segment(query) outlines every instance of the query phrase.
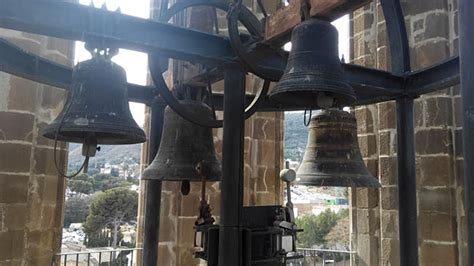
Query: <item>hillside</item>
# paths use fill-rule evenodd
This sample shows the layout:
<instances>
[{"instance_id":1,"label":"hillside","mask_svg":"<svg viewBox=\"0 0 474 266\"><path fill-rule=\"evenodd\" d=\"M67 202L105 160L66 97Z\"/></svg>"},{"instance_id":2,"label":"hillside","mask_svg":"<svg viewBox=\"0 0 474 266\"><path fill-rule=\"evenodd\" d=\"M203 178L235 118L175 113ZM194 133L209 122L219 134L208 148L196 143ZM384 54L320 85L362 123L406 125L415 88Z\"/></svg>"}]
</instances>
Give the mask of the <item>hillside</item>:
<instances>
[{"instance_id":1,"label":"hillside","mask_svg":"<svg viewBox=\"0 0 474 266\"><path fill-rule=\"evenodd\" d=\"M140 163L140 158L141 144L135 144L133 145L99 145L101 150L96 153L96 156L90 159L89 165L95 168L96 165L102 165L108 163L115 165L119 164L123 162L128 163L126 164ZM68 169L77 169L83 163L84 158L81 154L82 148L81 144L71 143L69 145L69 152Z\"/></svg>"},{"instance_id":2,"label":"hillside","mask_svg":"<svg viewBox=\"0 0 474 266\"><path fill-rule=\"evenodd\" d=\"M305 149L307 141L308 132L308 128L304 124L304 112L286 112L285 115L285 159L300 162L303 156Z\"/></svg>"},{"instance_id":3,"label":"hillside","mask_svg":"<svg viewBox=\"0 0 474 266\"><path fill-rule=\"evenodd\" d=\"M303 118L303 112L287 112L285 115L285 158L294 161L301 161L306 145L307 139L307 129L304 125ZM136 163L140 163L140 152L141 146L139 143L134 145L100 145L101 151L96 152L96 156L90 159L90 164L93 168L96 165L101 165L108 163L116 165L124 162L128 164ZM77 169L82 163L84 159L81 154L81 144L70 143L69 162L69 169Z\"/></svg>"}]
</instances>

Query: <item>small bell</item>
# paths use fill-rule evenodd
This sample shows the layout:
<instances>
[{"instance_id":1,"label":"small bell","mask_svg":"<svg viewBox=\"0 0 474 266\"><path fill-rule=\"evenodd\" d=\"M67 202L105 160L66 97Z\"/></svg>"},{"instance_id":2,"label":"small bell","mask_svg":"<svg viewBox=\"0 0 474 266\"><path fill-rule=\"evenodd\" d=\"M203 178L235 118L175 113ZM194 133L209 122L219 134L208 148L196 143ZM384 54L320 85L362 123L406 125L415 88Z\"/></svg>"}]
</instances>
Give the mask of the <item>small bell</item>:
<instances>
[{"instance_id":1,"label":"small bell","mask_svg":"<svg viewBox=\"0 0 474 266\"><path fill-rule=\"evenodd\" d=\"M278 103L283 103L287 105L298 104L299 107L303 106L307 109L323 109L333 107L341 107L348 106L355 102L356 96L352 88L345 80L343 76L342 66L338 54L338 34L337 29L328 22L315 18L311 18L301 23L294 28L292 35L292 47L284 74L269 95L270 99Z\"/></svg>"},{"instance_id":2,"label":"small bell","mask_svg":"<svg viewBox=\"0 0 474 266\"><path fill-rule=\"evenodd\" d=\"M198 172L205 172L206 181L219 181L221 177L221 167L220 162L217 158L214 146L212 128L208 128L197 125L186 120L173 111L170 107L166 107L164 113L163 132L159 149L155 158L151 164L143 172L142 179L157 179L165 181L203 181ZM205 103L206 95L201 88L194 88L187 85L177 85L173 90L180 103L191 112L199 116L211 119L213 117L211 108ZM200 169L195 169L198 164Z\"/></svg>"},{"instance_id":3,"label":"small bell","mask_svg":"<svg viewBox=\"0 0 474 266\"><path fill-rule=\"evenodd\" d=\"M332 109L320 111L312 117L309 126L309 132L307 145L302 162L299 167L296 174L296 185L321 186L362 187L381 187L379 181L369 173L364 163L358 144L356 118L351 114L341 110Z\"/></svg>"}]
</instances>

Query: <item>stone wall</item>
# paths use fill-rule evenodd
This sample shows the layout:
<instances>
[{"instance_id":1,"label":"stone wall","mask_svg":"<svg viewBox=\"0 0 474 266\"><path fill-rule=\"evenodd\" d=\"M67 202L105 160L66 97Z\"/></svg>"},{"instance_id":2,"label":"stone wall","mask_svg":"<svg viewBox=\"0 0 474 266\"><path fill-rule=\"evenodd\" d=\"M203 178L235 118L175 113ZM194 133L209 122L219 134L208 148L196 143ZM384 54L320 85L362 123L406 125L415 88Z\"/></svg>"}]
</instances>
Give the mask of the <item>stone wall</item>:
<instances>
[{"instance_id":1,"label":"stone wall","mask_svg":"<svg viewBox=\"0 0 474 266\"><path fill-rule=\"evenodd\" d=\"M246 121L245 125L244 196L244 206L281 204L282 199L282 190L279 179L279 172L283 164L283 113L257 113ZM179 182L163 182L161 208L159 257L158 265L179 265L183 266L196 265L204 262L194 258L193 252L194 234L194 223L197 217L200 199L201 182L191 183L191 193L185 197L181 195ZM206 193L217 223L219 223L220 199L219 183L207 183ZM201 9L190 12L191 23L205 29L209 30L209 21L205 20L210 16L198 16L195 12L207 12ZM221 158L223 129L214 129L214 140L219 159ZM247 79L248 92L256 92L262 81L249 75ZM142 223L143 207L139 207L138 246L141 246ZM265 1L269 11L274 10L278 1ZM223 81L213 85L213 92L223 91ZM188 63L185 76L189 76L195 67ZM154 7L159 6L160 0L154 0ZM217 112L218 119L222 119L222 112ZM225 19L225 14L220 13L218 18ZM142 161L147 162L145 152L142 157ZM168 73L170 81L173 73ZM204 19L204 22L199 20L200 17ZM226 24L220 23L221 27Z\"/></svg>"},{"instance_id":2,"label":"stone wall","mask_svg":"<svg viewBox=\"0 0 474 266\"><path fill-rule=\"evenodd\" d=\"M463 208L462 143L462 130L461 103L458 86L423 96L415 100L415 128L417 179L418 233L419 243L420 265L465 265L465 220ZM356 112L360 145L371 173L379 177L382 186L380 190L358 189L352 192L352 212L353 247L357 254L352 261L357 265L399 265L398 208L396 125L396 114L394 101L367 106L357 107ZM411 0L402 2L409 37L412 66L414 70L427 67L457 54L458 37L457 26L457 7L456 0ZM379 0L354 12L352 20L353 62L373 68L390 70L389 46L386 34L385 20Z\"/></svg>"},{"instance_id":3,"label":"stone wall","mask_svg":"<svg viewBox=\"0 0 474 266\"><path fill-rule=\"evenodd\" d=\"M63 215L62 215L65 187L65 182L63 178L57 176L53 158L53 142L41 136L41 130L62 110L65 94L64 90L47 86L0 72L0 265L51 265L54 254L60 251ZM71 66L73 49L72 42L0 29L0 38L4 38L29 51L60 63ZM60 167L65 169L67 146L60 142L58 156Z\"/></svg>"}]
</instances>

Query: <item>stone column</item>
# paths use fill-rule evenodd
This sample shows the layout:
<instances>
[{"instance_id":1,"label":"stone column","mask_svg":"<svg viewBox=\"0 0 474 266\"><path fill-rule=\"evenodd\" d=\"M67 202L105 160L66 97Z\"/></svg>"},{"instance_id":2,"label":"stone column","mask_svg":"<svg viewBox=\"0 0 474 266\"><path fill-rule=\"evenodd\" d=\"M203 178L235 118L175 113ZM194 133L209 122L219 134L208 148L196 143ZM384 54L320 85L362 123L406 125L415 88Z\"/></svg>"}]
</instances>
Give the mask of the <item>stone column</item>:
<instances>
[{"instance_id":1,"label":"stone column","mask_svg":"<svg viewBox=\"0 0 474 266\"><path fill-rule=\"evenodd\" d=\"M41 136L42 129L61 111L66 94L64 90L40 84L0 72L0 265L51 265L55 254L60 251L63 216L63 209L65 186L65 181L62 177L58 177L53 158L53 142ZM72 65L73 46L72 42L12 31L0 29L0 36L31 52L53 60L61 64ZM60 143L58 153L60 167L65 171L67 152L67 147L64 143Z\"/></svg>"},{"instance_id":2,"label":"stone column","mask_svg":"<svg viewBox=\"0 0 474 266\"><path fill-rule=\"evenodd\" d=\"M453 111L455 96L459 94L459 88L450 88L445 90L424 95L416 102L416 121L415 135L417 159L418 204L419 211L418 220L420 244L420 264L425 265L439 264L444 265L462 265L462 254L459 247L462 237L462 233L457 231L463 215L462 196L462 175L459 179L455 170L455 159L454 148L456 128ZM414 69L424 68L457 54L457 6L456 1L423 1L419 3L410 3L405 8L411 33L410 44L412 51L412 64Z\"/></svg>"},{"instance_id":3,"label":"stone column","mask_svg":"<svg viewBox=\"0 0 474 266\"><path fill-rule=\"evenodd\" d=\"M358 253L352 257L352 263L356 265L379 265L379 259L380 225L380 204L379 193L377 189L370 188L360 188L356 189L351 189L351 193L352 243L352 249ZM375 3L371 4L354 12L351 22L353 35L352 40L352 44L354 52L351 57L351 61L356 64L372 67L376 66L377 58L376 50L377 40L375 37L377 31ZM378 147L377 143L378 137L378 130L376 122L378 118L377 106L375 105L354 108L355 114L358 124L358 128L359 144L363 158L371 174L378 177Z\"/></svg>"}]
</instances>

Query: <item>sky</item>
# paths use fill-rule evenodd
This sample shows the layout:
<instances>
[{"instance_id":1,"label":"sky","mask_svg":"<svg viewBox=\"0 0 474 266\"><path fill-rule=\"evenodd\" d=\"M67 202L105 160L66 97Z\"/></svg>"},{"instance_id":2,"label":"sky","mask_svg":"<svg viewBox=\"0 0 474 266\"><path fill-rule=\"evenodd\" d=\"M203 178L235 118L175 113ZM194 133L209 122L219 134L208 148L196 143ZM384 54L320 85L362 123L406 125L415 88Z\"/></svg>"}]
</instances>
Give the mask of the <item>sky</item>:
<instances>
[{"instance_id":1,"label":"sky","mask_svg":"<svg viewBox=\"0 0 474 266\"><path fill-rule=\"evenodd\" d=\"M120 65L127 71L127 82L142 85L147 85L147 54L123 49L120 49L120 53L111 60ZM105 1L108 9L108 10L115 11L120 5L121 13L144 18L149 18L150 8L150 0L93 0L94 6L101 7ZM349 16L347 15L331 23L338 29L339 35L339 51L340 57L344 56L347 62L350 57L349 28ZM130 103L130 109L134 118L141 127L144 123L144 115L145 107L143 104L135 103ZM88 59L92 56L83 47L83 43L77 41L76 48L76 54L75 63L80 62ZM80 4L91 5L91 0L80 0ZM285 48L289 48L288 44Z\"/></svg>"}]
</instances>

